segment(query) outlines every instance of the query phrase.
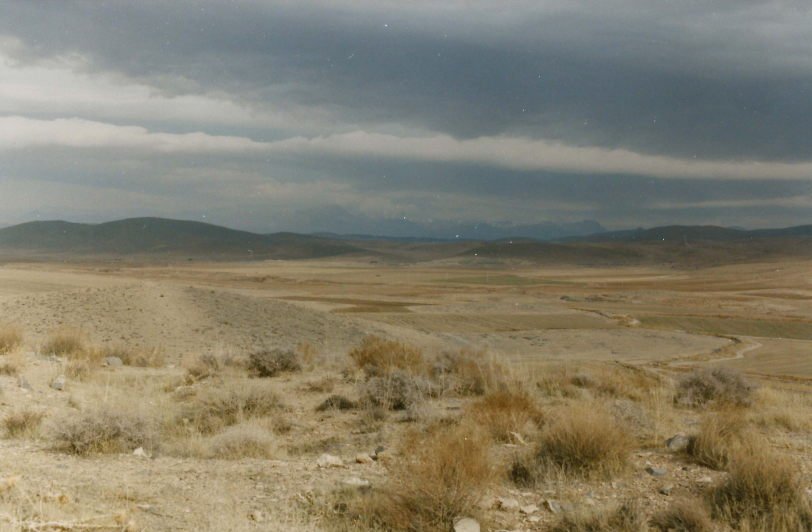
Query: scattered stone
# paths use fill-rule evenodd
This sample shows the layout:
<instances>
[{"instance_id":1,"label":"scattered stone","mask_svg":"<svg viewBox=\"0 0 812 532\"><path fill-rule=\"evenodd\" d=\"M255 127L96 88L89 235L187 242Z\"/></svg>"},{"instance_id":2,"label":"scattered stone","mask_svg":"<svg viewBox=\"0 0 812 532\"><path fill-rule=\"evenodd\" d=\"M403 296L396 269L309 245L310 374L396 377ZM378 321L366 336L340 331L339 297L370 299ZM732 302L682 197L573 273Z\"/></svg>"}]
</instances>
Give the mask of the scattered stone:
<instances>
[{"instance_id":1,"label":"scattered stone","mask_svg":"<svg viewBox=\"0 0 812 532\"><path fill-rule=\"evenodd\" d=\"M521 434L517 432L510 432L511 439L512 438L515 442L516 443L522 445L527 445L527 441L523 438Z\"/></svg>"},{"instance_id":2,"label":"scattered stone","mask_svg":"<svg viewBox=\"0 0 812 532\"><path fill-rule=\"evenodd\" d=\"M674 484L667 484L665 485L660 487L658 491L659 491L659 493L663 495L667 495L667 496L671 494L674 488Z\"/></svg>"},{"instance_id":3,"label":"scattered stone","mask_svg":"<svg viewBox=\"0 0 812 532\"><path fill-rule=\"evenodd\" d=\"M681 452L686 450L690 442L690 438L686 434L682 433L678 433L666 440L666 446L670 451L675 452Z\"/></svg>"},{"instance_id":4,"label":"scattered stone","mask_svg":"<svg viewBox=\"0 0 812 532\"><path fill-rule=\"evenodd\" d=\"M109 356L104 359L104 365L108 367L121 367L123 366L123 362L119 357L113 356Z\"/></svg>"},{"instance_id":5,"label":"scattered stone","mask_svg":"<svg viewBox=\"0 0 812 532\"><path fill-rule=\"evenodd\" d=\"M370 481L366 480L359 477L350 477L343 480L342 483L346 486L359 489L365 489L370 487Z\"/></svg>"},{"instance_id":6,"label":"scattered stone","mask_svg":"<svg viewBox=\"0 0 812 532\"><path fill-rule=\"evenodd\" d=\"M657 477L661 477L666 475L668 471L664 468L658 468L650 466L649 466L647 467L646 468L646 472L653 476Z\"/></svg>"},{"instance_id":7,"label":"scattered stone","mask_svg":"<svg viewBox=\"0 0 812 532\"><path fill-rule=\"evenodd\" d=\"M705 476L698 479L697 482L705 484L708 483L712 483L713 479L709 476Z\"/></svg>"},{"instance_id":8,"label":"scattered stone","mask_svg":"<svg viewBox=\"0 0 812 532\"><path fill-rule=\"evenodd\" d=\"M249 514L249 518L253 521L257 522L261 522L265 520L265 516L263 512L258 510L254 510Z\"/></svg>"},{"instance_id":9,"label":"scattered stone","mask_svg":"<svg viewBox=\"0 0 812 532\"><path fill-rule=\"evenodd\" d=\"M60 391L64 391L66 384L66 377L63 375L59 375L50 383L50 387L55 390Z\"/></svg>"},{"instance_id":10,"label":"scattered stone","mask_svg":"<svg viewBox=\"0 0 812 532\"><path fill-rule=\"evenodd\" d=\"M317 464L319 468L338 467L343 467L344 465L342 459L336 456L325 453L320 456L317 460Z\"/></svg>"},{"instance_id":11,"label":"scattered stone","mask_svg":"<svg viewBox=\"0 0 812 532\"><path fill-rule=\"evenodd\" d=\"M539 508L538 507L538 506L534 504L530 504L520 507L520 509L519 509L521 513L527 515L531 515L537 512Z\"/></svg>"},{"instance_id":12,"label":"scattered stone","mask_svg":"<svg viewBox=\"0 0 812 532\"><path fill-rule=\"evenodd\" d=\"M497 497L496 502L497 508L504 511L508 511L519 510L520 504L517 499L511 498L501 497Z\"/></svg>"},{"instance_id":13,"label":"scattered stone","mask_svg":"<svg viewBox=\"0 0 812 532\"><path fill-rule=\"evenodd\" d=\"M541 522L541 517L537 515L532 515L528 517L528 521L532 523L538 523L540 520Z\"/></svg>"},{"instance_id":14,"label":"scattered stone","mask_svg":"<svg viewBox=\"0 0 812 532\"><path fill-rule=\"evenodd\" d=\"M365 453L358 453L355 458L355 462L359 464L366 464L366 465L374 463L374 459L369 454Z\"/></svg>"},{"instance_id":15,"label":"scattered stone","mask_svg":"<svg viewBox=\"0 0 812 532\"><path fill-rule=\"evenodd\" d=\"M30 384L25 377L21 375L21 376L18 377L18 386L23 389L31 392L32 388Z\"/></svg>"},{"instance_id":16,"label":"scattered stone","mask_svg":"<svg viewBox=\"0 0 812 532\"><path fill-rule=\"evenodd\" d=\"M545 507L553 514L560 514L563 510L563 509L560 503L556 501L551 499L547 499L544 503Z\"/></svg>"},{"instance_id":17,"label":"scattered stone","mask_svg":"<svg viewBox=\"0 0 812 532\"><path fill-rule=\"evenodd\" d=\"M479 522L471 518L466 517L458 520L454 524L453 532L480 532L481 528Z\"/></svg>"},{"instance_id":18,"label":"scattered stone","mask_svg":"<svg viewBox=\"0 0 812 532\"><path fill-rule=\"evenodd\" d=\"M142 448L144 447L138 447L133 451L133 455L137 457L144 458L149 458L149 454Z\"/></svg>"}]
</instances>

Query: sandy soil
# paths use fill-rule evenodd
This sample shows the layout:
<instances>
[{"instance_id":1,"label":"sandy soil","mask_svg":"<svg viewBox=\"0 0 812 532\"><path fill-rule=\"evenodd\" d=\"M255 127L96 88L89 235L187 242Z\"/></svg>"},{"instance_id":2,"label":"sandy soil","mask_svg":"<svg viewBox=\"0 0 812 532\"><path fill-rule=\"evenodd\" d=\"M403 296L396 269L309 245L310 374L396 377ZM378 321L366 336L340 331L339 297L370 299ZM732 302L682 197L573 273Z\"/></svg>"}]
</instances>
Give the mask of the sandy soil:
<instances>
[{"instance_id":1,"label":"sandy soil","mask_svg":"<svg viewBox=\"0 0 812 532\"><path fill-rule=\"evenodd\" d=\"M16 264L0 267L0 323L14 323L25 331L23 378L31 385L24 389L16 376L0 376L3 414L27 406L49 411L49 422L111 395L148 404L150 386L170 385L183 377L180 361L188 355L249 352L272 347L293 348L307 341L325 360L338 360L367 333L398 338L434 351L471 347L524 368L558 362L622 361L669 372L712 363L738 368L756 377L805 386L812 381L812 338L803 335L812 322L812 263L791 263L681 271L634 268L515 269L489 272L458 266L428 265L403 267L329 261L271 263L127 267L103 265ZM385 473L380 464L354 464L353 455L389 443L398 427L369 435L358 430L358 412L314 415L313 409L326 395L301 391L306 382L335 377L332 368L316 367L312 372L275 381L293 426L276 460L216 460L160 455L149 458L121 455L80 458L54 452L45 440L0 440L0 470L6 478L19 476L12 510L23 516L29 507L41 508L37 515L75 523L92 517L99 522L130 521L147 530L321 530L319 518L302 514L314 498L356 475L377 483ZM157 347L167 352L167 366L159 369L107 368L87 383L69 383L66 391L51 390L49 382L63 370L61 361L38 354L38 346L58 325L80 328L94 343ZM699 479L717 475L696 467L681 469L666 452L642 451L634 456L632 473L616 482L554 488L554 494L505 489L500 494L541 505L547 497L576 499L586 495L598 502L629 493L644 493L646 504L659 508L668 501L655 493L660 481L640 472L650 463L675 471L668 481L688 493ZM554 517L545 513L535 525L518 516L500 518L507 529L540 529ZM314 460L324 449L346 458L346 467L319 469ZM787 444L795 455L808 457L809 446L800 435ZM352 394L352 384L336 379L335 391ZM735 357L737 341L759 346ZM318 444L308 453L294 450L304 442ZM688 414L678 423L689 427L698 420ZM460 409L453 401L434 408ZM790 340L779 335L786 330L797 331ZM5 530L20 529L6 521Z\"/></svg>"}]
</instances>

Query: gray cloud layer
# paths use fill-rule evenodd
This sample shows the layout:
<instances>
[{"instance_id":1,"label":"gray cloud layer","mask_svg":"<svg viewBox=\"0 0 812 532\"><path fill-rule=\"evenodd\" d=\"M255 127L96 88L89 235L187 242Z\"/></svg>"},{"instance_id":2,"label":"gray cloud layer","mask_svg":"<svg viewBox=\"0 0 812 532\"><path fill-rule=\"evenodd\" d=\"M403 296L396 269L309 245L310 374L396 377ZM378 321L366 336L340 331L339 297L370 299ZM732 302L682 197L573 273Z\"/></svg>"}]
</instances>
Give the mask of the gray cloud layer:
<instances>
[{"instance_id":1,"label":"gray cloud layer","mask_svg":"<svg viewBox=\"0 0 812 532\"><path fill-rule=\"evenodd\" d=\"M812 41L805 37L812 24L812 10L806 2L715 1L698 3L620 0L599 2L531 1L246 1L32 2L11 0L0 7L0 223L35 214L104 218L124 211L203 217L255 229L323 229L333 211L368 217L395 217L534 221L596 217L610 225L641 225L664 222L781 225L811 221L812 138L806 131L812 118Z\"/></svg>"}]
</instances>

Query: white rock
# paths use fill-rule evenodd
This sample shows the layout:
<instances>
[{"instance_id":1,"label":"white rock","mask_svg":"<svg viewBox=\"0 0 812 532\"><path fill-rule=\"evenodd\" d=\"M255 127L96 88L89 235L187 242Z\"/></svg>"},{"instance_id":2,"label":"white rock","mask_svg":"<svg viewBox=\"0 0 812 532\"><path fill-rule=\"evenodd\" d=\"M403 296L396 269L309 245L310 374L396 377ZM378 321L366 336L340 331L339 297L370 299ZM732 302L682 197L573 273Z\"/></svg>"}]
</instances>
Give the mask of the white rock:
<instances>
[{"instance_id":1,"label":"white rock","mask_svg":"<svg viewBox=\"0 0 812 532\"><path fill-rule=\"evenodd\" d=\"M538 506L534 504L529 504L531 505L527 505L520 507L520 512L524 514L529 515L533 514L538 511Z\"/></svg>"},{"instance_id":2,"label":"white rock","mask_svg":"<svg viewBox=\"0 0 812 532\"><path fill-rule=\"evenodd\" d=\"M336 456L325 453L320 456L317 460L317 464L319 468L338 467L343 467L344 464L341 458Z\"/></svg>"},{"instance_id":3,"label":"white rock","mask_svg":"<svg viewBox=\"0 0 812 532\"><path fill-rule=\"evenodd\" d=\"M138 447L133 451L133 455L137 457L145 458L149 458L149 454L142 448L144 447Z\"/></svg>"},{"instance_id":4,"label":"white rock","mask_svg":"<svg viewBox=\"0 0 812 532\"><path fill-rule=\"evenodd\" d=\"M470 518L466 517L458 520L454 523L454 532L480 532L480 525L477 520Z\"/></svg>"},{"instance_id":5,"label":"white rock","mask_svg":"<svg viewBox=\"0 0 812 532\"><path fill-rule=\"evenodd\" d=\"M346 486L360 489L369 488L371 483L367 480L358 477L350 477L342 480L342 484Z\"/></svg>"},{"instance_id":6,"label":"white rock","mask_svg":"<svg viewBox=\"0 0 812 532\"><path fill-rule=\"evenodd\" d=\"M59 375L51 382L50 387L55 390L60 391L65 390L66 381L66 377L63 375Z\"/></svg>"},{"instance_id":7,"label":"white rock","mask_svg":"<svg viewBox=\"0 0 812 532\"><path fill-rule=\"evenodd\" d=\"M356 455L355 459L356 463L361 464L370 464L375 463L373 459L369 454L365 453L360 453Z\"/></svg>"},{"instance_id":8,"label":"white rock","mask_svg":"<svg viewBox=\"0 0 812 532\"><path fill-rule=\"evenodd\" d=\"M123 362L119 357L113 356L109 356L104 359L104 364L109 367L119 367L123 366Z\"/></svg>"}]
</instances>

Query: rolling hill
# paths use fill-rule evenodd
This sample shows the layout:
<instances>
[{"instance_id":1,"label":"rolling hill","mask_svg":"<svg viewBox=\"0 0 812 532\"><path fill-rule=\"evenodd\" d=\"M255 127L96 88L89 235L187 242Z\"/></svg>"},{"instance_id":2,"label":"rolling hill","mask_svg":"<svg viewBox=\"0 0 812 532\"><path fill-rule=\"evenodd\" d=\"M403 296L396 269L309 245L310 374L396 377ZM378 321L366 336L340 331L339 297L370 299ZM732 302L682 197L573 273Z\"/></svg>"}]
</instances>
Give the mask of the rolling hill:
<instances>
[{"instance_id":1,"label":"rolling hill","mask_svg":"<svg viewBox=\"0 0 812 532\"><path fill-rule=\"evenodd\" d=\"M350 243L312 236L284 233L278 233L265 235L231 229L206 223L158 218L132 218L100 224L87 224L58 221L37 221L0 229L0 250L7 253L101 255L183 255L216 258L268 258L291 259L314 258L341 255L361 251Z\"/></svg>"}]
</instances>

